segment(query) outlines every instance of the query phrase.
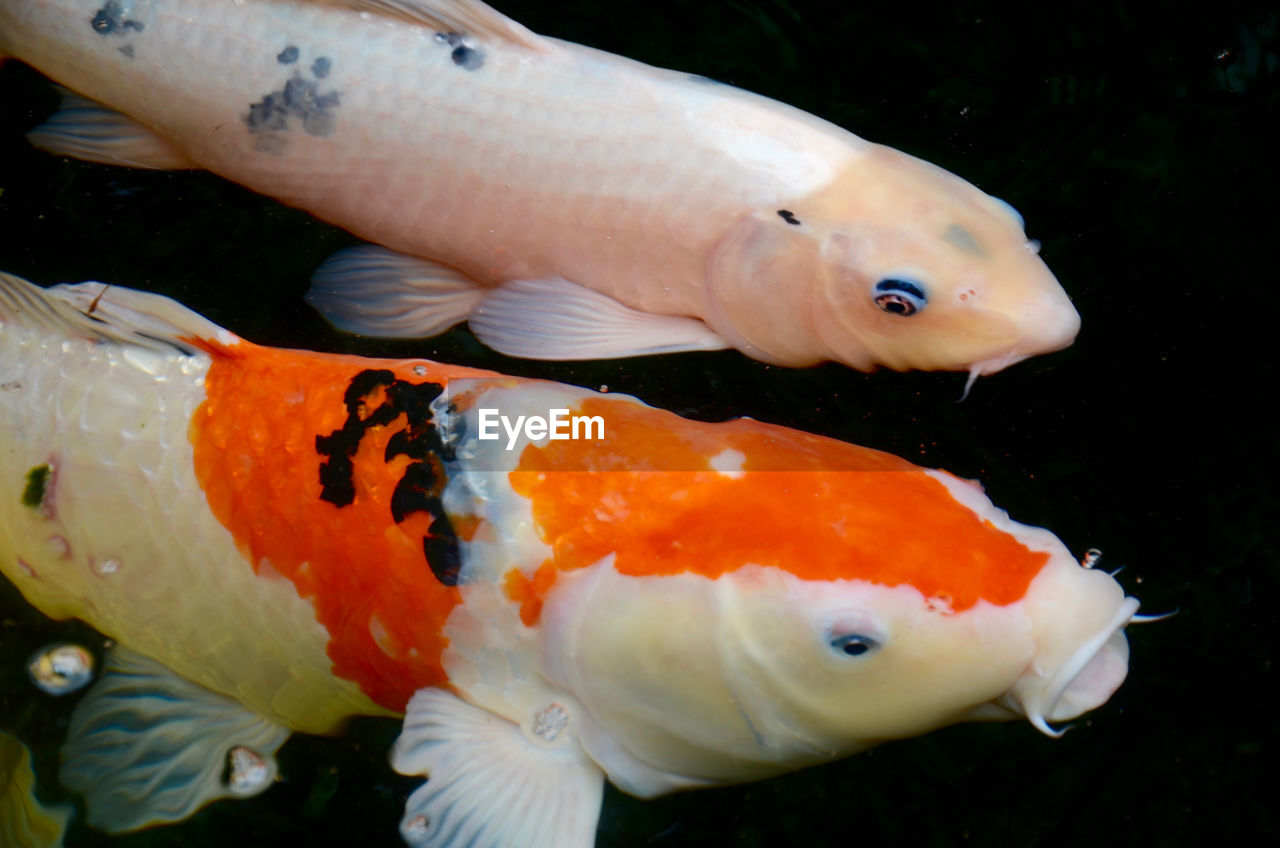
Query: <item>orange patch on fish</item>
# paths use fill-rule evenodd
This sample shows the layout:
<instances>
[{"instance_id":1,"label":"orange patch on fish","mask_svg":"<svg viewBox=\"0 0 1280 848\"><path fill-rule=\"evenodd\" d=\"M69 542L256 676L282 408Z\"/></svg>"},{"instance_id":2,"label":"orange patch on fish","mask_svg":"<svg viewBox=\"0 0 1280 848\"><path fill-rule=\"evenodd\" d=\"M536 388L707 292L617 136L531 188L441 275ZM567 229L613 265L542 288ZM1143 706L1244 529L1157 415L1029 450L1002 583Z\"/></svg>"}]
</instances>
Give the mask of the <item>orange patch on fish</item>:
<instances>
[{"instance_id":1,"label":"orange patch on fish","mask_svg":"<svg viewBox=\"0 0 1280 848\"><path fill-rule=\"evenodd\" d=\"M810 580L858 579L889 586L910 585L954 612L965 610L982 600L1002 606L1019 600L1049 555L1033 551L957 502L943 484L905 460L885 453L748 420L711 424L680 420L671 414L621 401L592 398L574 413L605 418L605 441L556 441L526 448L518 470L509 475L514 490L530 499L539 534L552 547L557 570L587 567L613 552L619 573L636 576L692 573L714 578L749 564L778 567ZM711 461L734 451L729 471Z\"/></svg>"},{"instance_id":2,"label":"orange patch on fish","mask_svg":"<svg viewBox=\"0 0 1280 848\"><path fill-rule=\"evenodd\" d=\"M344 395L358 374L384 368L409 384L447 383L449 378L485 373L424 362L381 360L270 349L245 343L223 346L202 342L214 359L205 381L206 399L194 416L191 431L197 476L215 516L232 532L242 552L260 575L267 566L292 582L330 634L328 652L336 675L356 682L375 702L400 712L414 691L447 680L439 658L448 641L440 634L445 618L460 601L458 589L442 583L427 564L423 538L431 536L435 519L420 510L393 521L392 497L411 460L405 455L387 457L389 441L406 430L406 415L364 429L350 457L351 501L343 506L325 499L321 479L322 454L317 439L339 432L350 417ZM378 407L386 390L374 389L365 398L359 414Z\"/></svg>"},{"instance_id":3,"label":"orange patch on fish","mask_svg":"<svg viewBox=\"0 0 1280 848\"><path fill-rule=\"evenodd\" d=\"M554 563L546 560L537 570L531 580L518 570L514 569L506 574L504 590L509 599L520 604L520 618L526 626L533 627L539 620L544 598L555 583L558 573Z\"/></svg>"}]
</instances>

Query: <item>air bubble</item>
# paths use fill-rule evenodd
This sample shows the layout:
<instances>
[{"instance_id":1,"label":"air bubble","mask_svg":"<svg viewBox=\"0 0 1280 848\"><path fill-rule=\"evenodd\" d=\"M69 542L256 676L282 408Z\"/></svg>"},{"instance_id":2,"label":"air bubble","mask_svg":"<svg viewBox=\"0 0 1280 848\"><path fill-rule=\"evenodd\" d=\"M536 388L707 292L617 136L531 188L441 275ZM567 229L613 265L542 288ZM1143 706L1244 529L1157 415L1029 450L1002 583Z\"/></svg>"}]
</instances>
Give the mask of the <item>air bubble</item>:
<instances>
[{"instance_id":1,"label":"air bubble","mask_svg":"<svg viewBox=\"0 0 1280 848\"><path fill-rule=\"evenodd\" d=\"M93 679L94 657L86 648L70 643L54 643L43 648L32 655L28 662L27 669L32 682L44 692L58 697L81 689Z\"/></svg>"},{"instance_id":2,"label":"air bubble","mask_svg":"<svg viewBox=\"0 0 1280 848\"><path fill-rule=\"evenodd\" d=\"M227 784L231 791L238 795L250 795L259 791L269 782L271 775L267 761L259 754L251 749L243 746L237 746L230 751L229 756L230 769Z\"/></svg>"},{"instance_id":3,"label":"air bubble","mask_svg":"<svg viewBox=\"0 0 1280 848\"><path fill-rule=\"evenodd\" d=\"M533 734L548 742L553 742L569 725L569 712L561 703L553 703L535 714L532 729Z\"/></svg>"},{"instance_id":4,"label":"air bubble","mask_svg":"<svg viewBox=\"0 0 1280 848\"><path fill-rule=\"evenodd\" d=\"M421 838L425 835L429 827L429 820L427 816L420 814L408 820L404 823L403 828L406 837L413 839Z\"/></svg>"}]
</instances>

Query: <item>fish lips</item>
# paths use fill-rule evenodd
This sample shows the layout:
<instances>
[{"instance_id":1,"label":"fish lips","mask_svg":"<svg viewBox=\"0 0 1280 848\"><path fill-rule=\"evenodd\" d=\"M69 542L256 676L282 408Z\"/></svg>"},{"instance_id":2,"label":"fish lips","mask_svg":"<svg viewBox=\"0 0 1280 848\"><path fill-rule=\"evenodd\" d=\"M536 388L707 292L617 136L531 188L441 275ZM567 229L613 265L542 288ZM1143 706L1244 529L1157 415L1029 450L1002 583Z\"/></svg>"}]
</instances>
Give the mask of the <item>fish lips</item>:
<instances>
[{"instance_id":1,"label":"fish lips","mask_svg":"<svg viewBox=\"0 0 1280 848\"><path fill-rule=\"evenodd\" d=\"M1129 651L1124 629L1137 612L1140 603L1135 598L1125 598L1107 625L1085 641L1056 668L1047 672L1034 664L996 703L1014 715L1024 717L1043 733L1053 737L1061 736L1066 729L1056 729L1048 723L1070 720L1104 704L1124 681L1127 675Z\"/></svg>"}]
</instances>

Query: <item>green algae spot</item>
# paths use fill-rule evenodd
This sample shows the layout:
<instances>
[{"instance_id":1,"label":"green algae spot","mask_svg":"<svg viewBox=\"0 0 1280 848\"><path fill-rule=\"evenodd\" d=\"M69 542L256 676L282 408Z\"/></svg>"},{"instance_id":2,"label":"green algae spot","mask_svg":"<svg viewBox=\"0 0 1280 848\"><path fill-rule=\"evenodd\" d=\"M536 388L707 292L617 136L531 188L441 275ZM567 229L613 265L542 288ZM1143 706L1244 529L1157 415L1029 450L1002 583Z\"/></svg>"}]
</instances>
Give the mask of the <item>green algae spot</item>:
<instances>
[{"instance_id":1,"label":"green algae spot","mask_svg":"<svg viewBox=\"0 0 1280 848\"><path fill-rule=\"evenodd\" d=\"M47 484L51 475L51 468L47 463L32 468L27 474L25 487L21 499L23 505L34 508L40 507L43 503L46 493Z\"/></svg>"}]
</instances>

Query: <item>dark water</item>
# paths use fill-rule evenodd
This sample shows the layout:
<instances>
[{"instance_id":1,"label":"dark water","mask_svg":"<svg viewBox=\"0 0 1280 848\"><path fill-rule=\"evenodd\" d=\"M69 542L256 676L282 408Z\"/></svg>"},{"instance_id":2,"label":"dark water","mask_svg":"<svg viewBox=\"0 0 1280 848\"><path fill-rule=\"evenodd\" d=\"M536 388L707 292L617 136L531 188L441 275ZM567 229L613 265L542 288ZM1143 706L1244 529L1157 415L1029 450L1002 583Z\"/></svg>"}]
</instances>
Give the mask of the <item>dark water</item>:
<instances>
[{"instance_id":1,"label":"dark water","mask_svg":"<svg viewBox=\"0 0 1280 848\"><path fill-rule=\"evenodd\" d=\"M336 336L300 302L312 268L351 236L206 174L136 172L55 159L27 149L21 136L55 108L56 98L39 75L11 62L0 71L0 267L42 283L99 279L169 294L255 342L384 355L420 355L636 394L654 404L704 418L743 414L868 445L983 481L993 499L1020 521L1049 527L1077 552L1097 546L1147 612L1182 608L1174 620L1130 631L1132 674L1111 702L1057 742L1024 725L960 726L781 779L643 803L609 790L601 823L600 846L903 844L1009 846L1106 844L1195 845L1277 834L1275 798L1260 788L1276 754L1277 467L1275 418L1277 313L1279 19L1260 6L1219 2L1191 4L1070 3L1014 15L1005 6L757 0L558 2L506 0L498 5L535 30L758 90L951 169L1019 208L1085 322L1075 347L980 381L969 401L957 405L962 376L855 372L835 366L788 372L726 353L559 366L508 360L483 349L463 330L418 345L375 343ZM253 802L215 804L184 824L110 840L75 823L69 846L162 846L398 844L394 828L411 781L392 775L383 755L398 730L394 721L359 721L343 739L296 737L282 750L284 781ZM56 750L73 702L45 697L28 685L20 668L30 650L57 638L102 645L86 627L43 620L6 583L0 593L0 723L35 748L43 798L58 799Z\"/></svg>"}]
</instances>

